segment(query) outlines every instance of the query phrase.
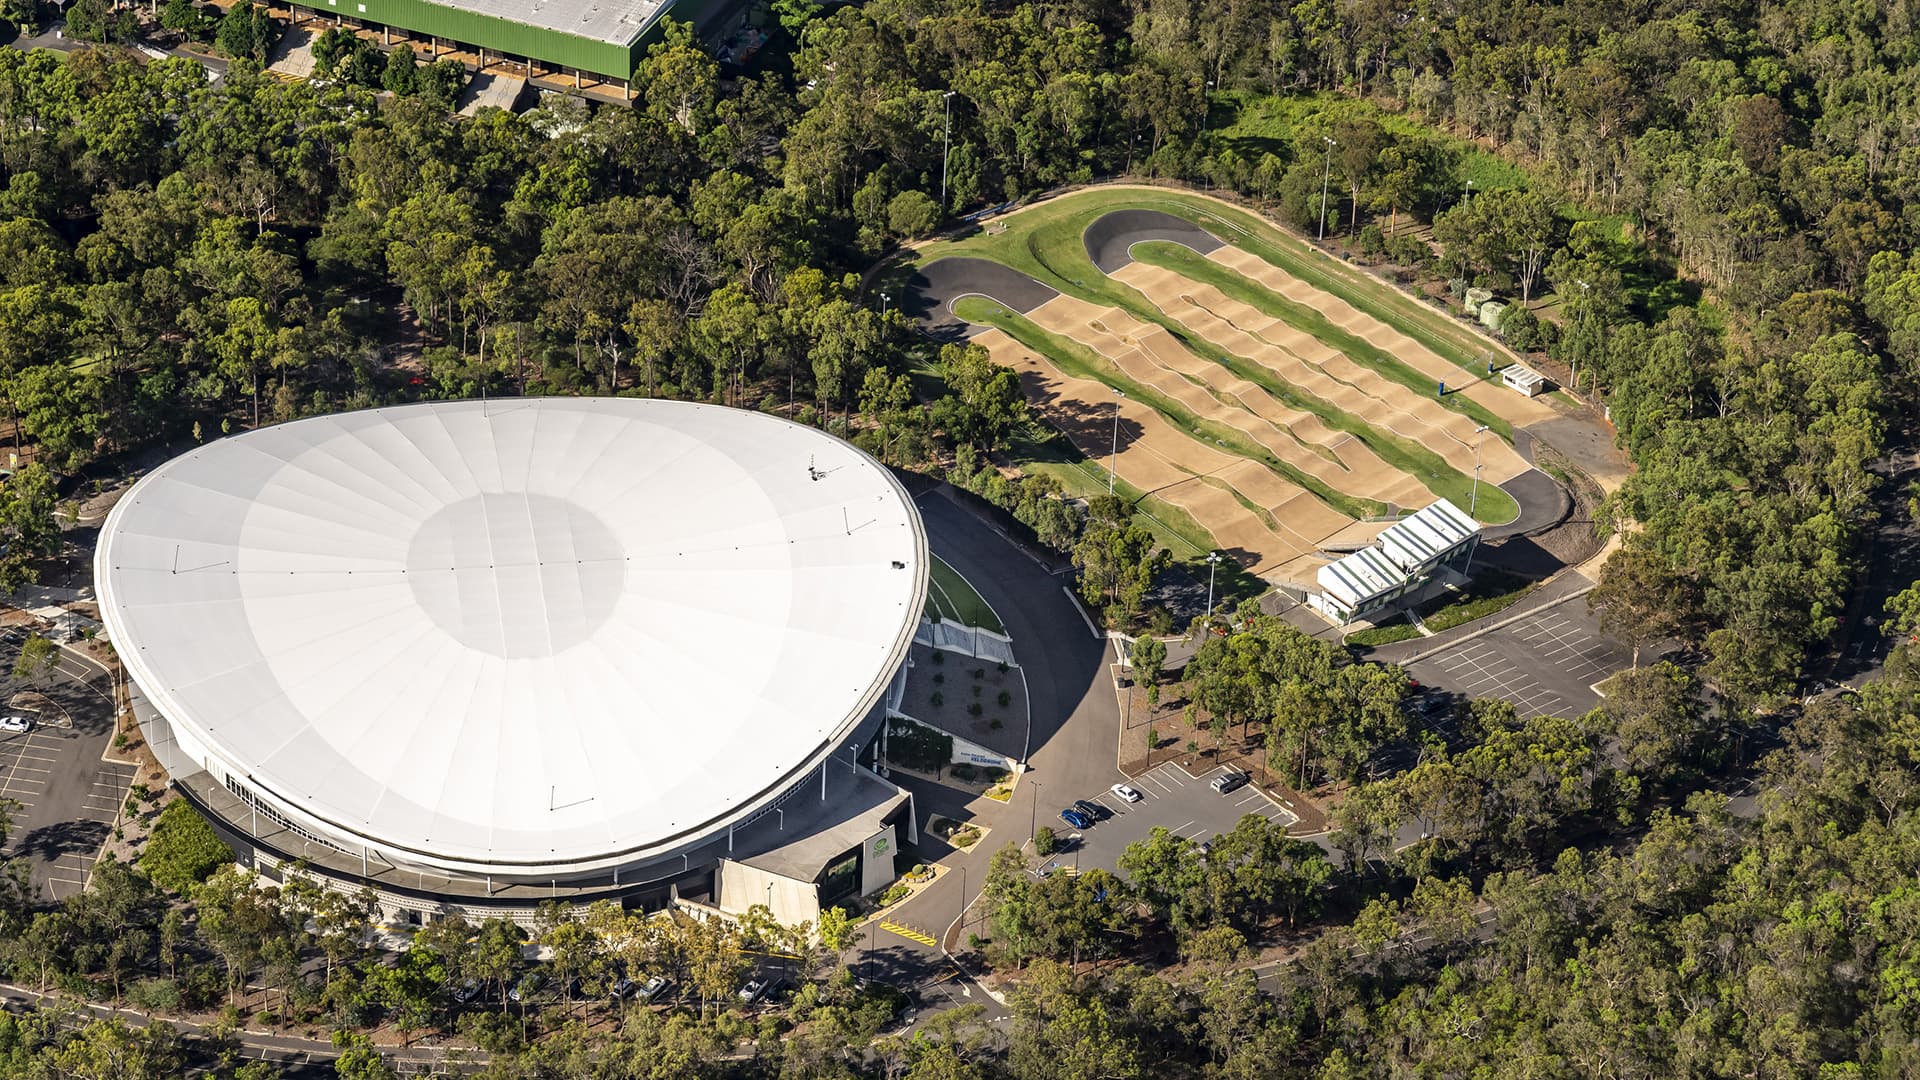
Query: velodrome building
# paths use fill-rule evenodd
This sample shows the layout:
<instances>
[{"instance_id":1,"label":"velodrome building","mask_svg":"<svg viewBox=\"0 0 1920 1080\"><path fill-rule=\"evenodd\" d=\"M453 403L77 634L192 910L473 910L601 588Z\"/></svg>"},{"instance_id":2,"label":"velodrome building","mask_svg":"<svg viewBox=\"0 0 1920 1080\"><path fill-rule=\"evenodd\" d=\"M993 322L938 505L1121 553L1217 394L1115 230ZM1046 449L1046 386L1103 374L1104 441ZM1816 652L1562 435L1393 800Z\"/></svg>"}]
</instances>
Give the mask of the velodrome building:
<instances>
[{"instance_id":1,"label":"velodrome building","mask_svg":"<svg viewBox=\"0 0 1920 1080\"><path fill-rule=\"evenodd\" d=\"M205 444L151 471L113 507L96 550L96 580L104 624L126 668L141 727L177 788L219 823L243 860L272 876L298 861L339 887L376 889L390 917L423 918L454 910L529 919L541 900L614 898L649 907L677 898L735 911L766 902L784 922L811 919L837 899L890 884L898 845L914 840L911 798L861 762L900 678L927 590L928 541L914 503L888 470L846 442L776 417L707 405L636 399L550 398L408 405L301 420Z\"/></svg>"}]
</instances>

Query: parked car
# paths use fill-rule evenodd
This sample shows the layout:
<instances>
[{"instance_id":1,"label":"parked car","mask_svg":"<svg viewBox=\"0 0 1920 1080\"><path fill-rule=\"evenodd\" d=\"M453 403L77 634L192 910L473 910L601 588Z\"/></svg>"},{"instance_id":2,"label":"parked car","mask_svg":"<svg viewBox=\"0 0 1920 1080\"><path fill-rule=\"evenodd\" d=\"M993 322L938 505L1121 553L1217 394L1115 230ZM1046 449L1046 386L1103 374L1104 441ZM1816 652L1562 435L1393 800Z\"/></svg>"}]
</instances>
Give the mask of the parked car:
<instances>
[{"instance_id":1,"label":"parked car","mask_svg":"<svg viewBox=\"0 0 1920 1080\"><path fill-rule=\"evenodd\" d=\"M1073 808L1079 811L1086 816L1096 822L1103 820L1111 816L1112 812L1102 805L1091 800L1081 799L1073 803Z\"/></svg>"},{"instance_id":2,"label":"parked car","mask_svg":"<svg viewBox=\"0 0 1920 1080\"><path fill-rule=\"evenodd\" d=\"M0 718L0 732L15 733L28 733L33 729L34 723L32 719L21 716L6 716Z\"/></svg>"},{"instance_id":3,"label":"parked car","mask_svg":"<svg viewBox=\"0 0 1920 1080\"><path fill-rule=\"evenodd\" d=\"M671 985L670 979L657 975L649 978L640 984L636 997L639 1002L652 1002L664 995Z\"/></svg>"},{"instance_id":4,"label":"parked car","mask_svg":"<svg viewBox=\"0 0 1920 1080\"><path fill-rule=\"evenodd\" d=\"M1248 783L1249 778L1246 774L1237 772L1228 772L1216 777L1209 786L1216 792L1222 794L1229 793Z\"/></svg>"},{"instance_id":5,"label":"parked car","mask_svg":"<svg viewBox=\"0 0 1920 1080\"><path fill-rule=\"evenodd\" d=\"M1084 813L1074 808L1070 807L1060 811L1060 817L1071 827L1077 829L1087 829L1093 825L1093 821Z\"/></svg>"},{"instance_id":6,"label":"parked car","mask_svg":"<svg viewBox=\"0 0 1920 1080\"><path fill-rule=\"evenodd\" d=\"M610 988L611 997L615 1000L623 1000L632 995L639 985L625 975L620 975Z\"/></svg>"},{"instance_id":7,"label":"parked car","mask_svg":"<svg viewBox=\"0 0 1920 1080\"><path fill-rule=\"evenodd\" d=\"M1139 802L1143 797L1139 791L1124 783L1115 783L1111 789L1112 793L1127 803Z\"/></svg>"},{"instance_id":8,"label":"parked car","mask_svg":"<svg viewBox=\"0 0 1920 1080\"><path fill-rule=\"evenodd\" d=\"M476 980L466 980L453 990L451 995L456 1003L464 1004L474 1001L482 991L482 984Z\"/></svg>"},{"instance_id":9,"label":"parked car","mask_svg":"<svg viewBox=\"0 0 1920 1080\"><path fill-rule=\"evenodd\" d=\"M508 999L510 1003L519 1004L536 994L545 986L546 976L537 970L529 973L508 990Z\"/></svg>"},{"instance_id":10,"label":"parked car","mask_svg":"<svg viewBox=\"0 0 1920 1080\"><path fill-rule=\"evenodd\" d=\"M738 993L739 1000L745 1004L751 1004L758 1000L768 989L768 982L763 978L754 978L744 985Z\"/></svg>"}]
</instances>

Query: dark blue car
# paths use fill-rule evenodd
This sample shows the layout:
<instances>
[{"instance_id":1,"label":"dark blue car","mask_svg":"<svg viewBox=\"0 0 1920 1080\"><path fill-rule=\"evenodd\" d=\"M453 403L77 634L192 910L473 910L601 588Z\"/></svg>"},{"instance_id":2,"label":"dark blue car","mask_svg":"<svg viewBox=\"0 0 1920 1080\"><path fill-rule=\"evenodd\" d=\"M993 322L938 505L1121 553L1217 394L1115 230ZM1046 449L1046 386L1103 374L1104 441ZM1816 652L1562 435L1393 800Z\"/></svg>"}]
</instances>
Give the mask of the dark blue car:
<instances>
[{"instance_id":1,"label":"dark blue car","mask_svg":"<svg viewBox=\"0 0 1920 1080\"><path fill-rule=\"evenodd\" d=\"M1077 809L1070 807L1060 811L1060 817L1071 827L1084 830L1091 827L1093 822L1086 814Z\"/></svg>"}]
</instances>

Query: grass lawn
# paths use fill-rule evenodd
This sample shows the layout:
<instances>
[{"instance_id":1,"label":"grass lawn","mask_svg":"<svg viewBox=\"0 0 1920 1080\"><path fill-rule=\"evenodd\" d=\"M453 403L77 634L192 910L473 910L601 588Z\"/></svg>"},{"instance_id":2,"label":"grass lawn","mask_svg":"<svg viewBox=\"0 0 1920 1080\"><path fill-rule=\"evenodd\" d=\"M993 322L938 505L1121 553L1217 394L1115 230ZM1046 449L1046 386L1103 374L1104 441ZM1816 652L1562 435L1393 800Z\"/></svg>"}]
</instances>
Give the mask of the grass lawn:
<instances>
[{"instance_id":1,"label":"grass lawn","mask_svg":"<svg viewBox=\"0 0 1920 1080\"><path fill-rule=\"evenodd\" d=\"M954 622L1004 634L1004 627L991 607L960 574L935 555L931 560L928 600L929 614L935 618L945 618Z\"/></svg>"},{"instance_id":2,"label":"grass lawn","mask_svg":"<svg viewBox=\"0 0 1920 1080\"><path fill-rule=\"evenodd\" d=\"M1181 192L1133 188L1099 188L1060 197L1009 218L1003 231L931 243L915 252L917 263L953 255L987 258L1028 274L1055 288L1094 303L1118 307L1141 319L1164 327L1198 355L1213 360L1292 405L1315 413L1331 426L1358 436L1388 463L1417 477L1436 493L1457 503L1469 501L1471 479L1425 448L1379 430L1284 382L1262 367L1225 354L1162 313L1140 293L1106 277L1094 267L1085 250L1083 234L1088 224L1115 208L1157 209L1204 226L1300 279L1333 292L1461 366L1466 379L1487 379L1482 358L1491 346L1444 314L1423 309L1386 284L1326 257L1246 211ZM1488 499L1483 521L1500 524L1518 515L1518 507L1502 492ZM911 261L892 266L885 279L903 289L915 265Z\"/></svg>"},{"instance_id":3,"label":"grass lawn","mask_svg":"<svg viewBox=\"0 0 1920 1080\"><path fill-rule=\"evenodd\" d=\"M1389 112L1370 102L1330 93L1276 96L1230 91L1213 94L1211 113L1225 117L1215 123L1215 138L1232 147L1236 153L1256 163L1263 152L1283 153L1295 141L1294 132L1306 123L1321 131L1330 123L1349 116L1367 116L1396 137L1434 139L1453 154L1451 186L1462 194L1471 179L1474 191L1530 187L1526 172L1476 144L1433 128L1404 113ZM1309 141L1317 138L1310 128Z\"/></svg>"}]
</instances>

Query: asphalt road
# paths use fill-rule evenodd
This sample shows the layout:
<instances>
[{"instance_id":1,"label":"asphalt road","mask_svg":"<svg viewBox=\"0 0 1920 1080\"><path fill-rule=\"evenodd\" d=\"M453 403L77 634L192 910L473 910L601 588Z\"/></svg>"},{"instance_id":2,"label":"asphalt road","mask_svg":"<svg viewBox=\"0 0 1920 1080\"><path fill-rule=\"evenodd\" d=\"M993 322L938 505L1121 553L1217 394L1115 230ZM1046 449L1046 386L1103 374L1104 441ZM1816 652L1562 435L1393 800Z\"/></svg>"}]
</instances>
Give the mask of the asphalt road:
<instances>
[{"instance_id":1,"label":"asphalt road","mask_svg":"<svg viewBox=\"0 0 1920 1080\"><path fill-rule=\"evenodd\" d=\"M962 940L957 924L965 899L977 897L991 853L1008 844L1024 843L1033 818L1057 821L1057 812L1075 799L1124 779L1116 767L1119 709L1106 669L1109 653L1104 635L1097 636L1058 578L975 514L938 490L918 498L932 548L979 591L1006 625L1016 657L1026 674L1031 706L1029 768L1009 804L973 797L962 791L896 774L895 779L912 792L921 829L932 812L977 821L992 831L972 852L956 852L923 833L920 856L952 868L917 896L890 913L884 921L942 940L950 929ZM877 926L861 929L859 961L871 942L875 974L906 984L918 984L947 975L953 969L938 948Z\"/></svg>"},{"instance_id":2,"label":"asphalt road","mask_svg":"<svg viewBox=\"0 0 1920 1080\"><path fill-rule=\"evenodd\" d=\"M1133 209L1113 211L1094 221L1083 233L1083 243L1090 259L1101 272L1110 275L1135 261L1130 250L1137 243L1156 240L1178 243L1204 256L1224 246L1223 242L1212 234L1184 219L1156 210Z\"/></svg>"}]
</instances>

